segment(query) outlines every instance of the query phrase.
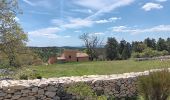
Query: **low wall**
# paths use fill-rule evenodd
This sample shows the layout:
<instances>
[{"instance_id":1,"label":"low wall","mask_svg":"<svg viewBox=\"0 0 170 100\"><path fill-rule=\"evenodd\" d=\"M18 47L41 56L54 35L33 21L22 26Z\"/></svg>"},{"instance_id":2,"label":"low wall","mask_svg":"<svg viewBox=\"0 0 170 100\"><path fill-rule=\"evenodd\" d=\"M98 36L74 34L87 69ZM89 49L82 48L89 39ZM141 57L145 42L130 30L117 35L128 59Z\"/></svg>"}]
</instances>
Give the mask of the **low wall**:
<instances>
[{"instance_id":1,"label":"low wall","mask_svg":"<svg viewBox=\"0 0 170 100\"><path fill-rule=\"evenodd\" d=\"M113 95L116 97L131 97L136 95L136 85L137 77L141 75L148 75L149 73L149 71L145 71L143 72L118 74L110 75L95 75L76 77L68 77L54 78L44 79L38 80L40 79L32 80L6 80L0 81L0 100L68 100L72 98L72 95L66 93L65 88L67 88L72 84L74 84L78 82L83 82L87 84L99 95L103 94L108 95ZM151 70L154 71L160 70L158 69L156 70Z\"/></svg>"}]
</instances>

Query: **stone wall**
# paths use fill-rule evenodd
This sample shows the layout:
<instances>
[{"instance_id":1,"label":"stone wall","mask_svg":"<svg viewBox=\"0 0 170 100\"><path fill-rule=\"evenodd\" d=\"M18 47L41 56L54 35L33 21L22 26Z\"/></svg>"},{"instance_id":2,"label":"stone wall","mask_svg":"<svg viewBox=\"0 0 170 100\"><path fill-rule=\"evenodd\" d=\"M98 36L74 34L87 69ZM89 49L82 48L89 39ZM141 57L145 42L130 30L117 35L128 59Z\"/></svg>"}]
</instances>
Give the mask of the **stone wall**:
<instances>
[{"instance_id":1,"label":"stone wall","mask_svg":"<svg viewBox=\"0 0 170 100\"><path fill-rule=\"evenodd\" d=\"M67 88L72 84L74 84L78 82L83 82L87 84L99 95L103 94L108 95L113 95L116 97L131 97L136 95L136 85L137 77L141 75L148 75L149 73L149 71L144 71L146 72L128 73L121 74L107 75L95 75L76 77L68 77L54 78L44 79L38 80L40 79L32 80L6 80L0 81L0 100L69 100L73 97L71 96L73 95L66 93L65 88ZM156 71L159 70L158 68ZM151 70L154 71L156 70Z\"/></svg>"}]
</instances>

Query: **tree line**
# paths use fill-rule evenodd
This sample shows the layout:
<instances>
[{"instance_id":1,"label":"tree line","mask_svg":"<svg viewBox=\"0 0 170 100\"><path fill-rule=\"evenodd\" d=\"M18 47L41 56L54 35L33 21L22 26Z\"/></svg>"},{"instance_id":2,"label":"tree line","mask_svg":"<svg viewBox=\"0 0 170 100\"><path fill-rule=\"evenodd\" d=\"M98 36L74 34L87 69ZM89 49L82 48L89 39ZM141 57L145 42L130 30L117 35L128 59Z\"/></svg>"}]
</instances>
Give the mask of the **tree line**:
<instances>
[{"instance_id":1,"label":"tree line","mask_svg":"<svg viewBox=\"0 0 170 100\"><path fill-rule=\"evenodd\" d=\"M159 38L156 42L156 39L148 38L144 39L144 41L133 41L132 43L128 42L125 40L121 40L120 42L113 37L108 37L106 44L103 46L101 46L101 42L99 38L98 37L93 35L89 35L88 33L85 33L80 36L80 39L84 41L86 47L86 51L88 54L91 61L95 60L94 59L98 60L99 58L100 60L99 55L103 55L103 59L106 60L125 60L132 57L136 58L151 57L161 56L168 55L170 54L170 38L165 39L161 38Z\"/></svg>"}]
</instances>

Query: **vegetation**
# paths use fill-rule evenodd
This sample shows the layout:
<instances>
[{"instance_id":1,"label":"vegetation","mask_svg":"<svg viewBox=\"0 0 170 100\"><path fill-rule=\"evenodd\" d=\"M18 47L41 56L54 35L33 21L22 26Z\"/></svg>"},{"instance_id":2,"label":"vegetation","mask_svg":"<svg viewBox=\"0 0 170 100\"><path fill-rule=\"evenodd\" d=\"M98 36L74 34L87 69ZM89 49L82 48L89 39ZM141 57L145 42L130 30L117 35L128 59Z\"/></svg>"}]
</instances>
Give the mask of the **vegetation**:
<instances>
[{"instance_id":1,"label":"vegetation","mask_svg":"<svg viewBox=\"0 0 170 100\"><path fill-rule=\"evenodd\" d=\"M16 69L18 70L14 69L16 70L14 74L12 74L12 77L15 79L25 80L32 79L41 79L42 78L37 72L37 71L31 69L25 68L21 68L23 69Z\"/></svg>"},{"instance_id":2,"label":"vegetation","mask_svg":"<svg viewBox=\"0 0 170 100\"><path fill-rule=\"evenodd\" d=\"M16 0L1 0L0 3L0 49L2 53L4 53L6 58L8 59L10 67L11 66L17 67L21 66L19 65L17 60L18 56L24 52L25 43L27 39L27 37L24 33L22 29L18 23L15 19L16 14L19 13L18 5Z\"/></svg>"},{"instance_id":3,"label":"vegetation","mask_svg":"<svg viewBox=\"0 0 170 100\"><path fill-rule=\"evenodd\" d=\"M99 38L97 36L91 35L87 33L85 33L81 35L80 38L84 43L86 48L86 51L89 56L89 58L92 62L93 60L98 58L97 52L97 48L99 47L101 43Z\"/></svg>"},{"instance_id":4,"label":"vegetation","mask_svg":"<svg viewBox=\"0 0 170 100\"><path fill-rule=\"evenodd\" d=\"M167 61L159 61L155 60L151 61L142 61L126 60L123 60L119 61L99 61L89 62L75 63L71 63L59 64L49 65L35 66L29 67L33 70L36 70L41 76L46 78L53 77L70 76L76 76L89 75L93 75L97 74L101 75L112 74L117 74L131 72L143 71L146 70L158 68L166 68L170 67L170 63L167 59Z\"/></svg>"},{"instance_id":5,"label":"vegetation","mask_svg":"<svg viewBox=\"0 0 170 100\"><path fill-rule=\"evenodd\" d=\"M168 98L170 95L170 74L169 70L164 70L162 71L154 72L150 72L150 74L146 76L143 76L139 77L139 81L138 85L139 91L139 95L141 95L144 99L145 100L168 100Z\"/></svg>"},{"instance_id":6,"label":"vegetation","mask_svg":"<svg viewBox=\"0 0 170 100\"><path fill-rule=\"evenodd\" d=\"M83 83L79 82L81 83L76 83L71 86L65 90L70 94L71 94L75 96L77 100L106 100L108 99L104 96L97 96L95 92L92 90L90 86L84 83Z\"/></svg>"}]
</instances>

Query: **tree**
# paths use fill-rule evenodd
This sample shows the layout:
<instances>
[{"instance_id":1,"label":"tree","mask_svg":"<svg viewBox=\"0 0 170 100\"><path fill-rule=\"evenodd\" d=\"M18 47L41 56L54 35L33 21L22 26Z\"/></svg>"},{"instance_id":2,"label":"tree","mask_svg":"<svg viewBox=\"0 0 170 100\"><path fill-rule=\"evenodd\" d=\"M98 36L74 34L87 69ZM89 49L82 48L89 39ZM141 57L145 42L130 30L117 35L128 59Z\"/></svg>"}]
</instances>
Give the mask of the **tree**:
<instances>
[{"instance_id":1,"label":"tree","mask_svg":"<svg viewBox=\"0 0 170 100\"><path fill-rule=\"evenodd\" d=\"M26 40L27 42L27 37L24 33L22 29L18 23L15 19L16 15L19 13L19 9L17 4L17 0L1 0L0 3L0 48L1 52L5 53L9 61L9 65L12 66L17 67L19 66L17 62L17 56L19 56L19 53L23 53L25 45Z\"/></svg>"},{"instance_id":2,"label":"tree","mask_svg":"<svg viewBox=\"0 0 170 100\"><path fill-rule=\"evenodd\" d=\"M125 40L121 40L119 44L118 50L119 48L119 52L121 55L126 45L126 41Z\"/></svg>"},{"instance_id":3,"label":"tree","mask_svg":"<svg viewBox=\"0 0 170 100\"><path fill-rule=\"evenodd\" d=\"M119 58L118 55L119 55L118 48L118 43L116 39L114 38L108 38L106 46L105 45L106 51L106 58L109 60L114 60Z\"/></svg>"},{"instance_id":4,"label":"tree","mask_svg":"<svg viewBox=\"0 0 170 100\"><path fill-rule=\"evenodd\" d=\"M167 48L166 41L164 39L160 38L159 39L157 43L157 50L160 51L167 50Z\"/></svg>"},{"instance_id":5,"label":"tree","mask_svg":"<svg viewBox=\"0 0 170 100\"><path fill-rule=\"evenodd\" d=\"M130 43L126 43L126 44L121 55L122 59L126 60L127 59L131 57L131 47Z\"/></svg>"},{"instance_id":6,"label":"tree","mask_svg":"<svg viewBox=\"0 0 170 100\"><path fill-rule=\"evenodd\" d=\"M101 43L100 39L98 37L93 35L89 35L88 33L85 33L81 35L80 38L84 43L87 50L87 54L89 55L89 59L92 61L95 59L93 58L97 59L98 58L96 49L98 48Z\"/></svg>"},{"instance_id":7,"label":"tree","mask_svg":"<svg viewBox=\"0 0 170 100\"><path fill-rule=\"evenodd\" d=\"M157 40L148 38L144 40L144 42L146 45L146 46L155 50L156 48L156 41Z\"/></svg>"},{"instance_id":8,"label":"tree","mask_svg":"<svg viewBox=\"0 0 170 100\"><path fill-rule=\"evenodd\" d=\"M169 53L170 55L170 38L167 38L166 45L167 43L167 50Z\"/></svg>"},{"instance_id":9,"label":"tree","mask_svg":"<svg viewBox=\"0 0 170 100\"><path fill-rule=\"evenodd\" d=\"M148 47L142 42L134 41L136 42L132 42L132 50L135 52L140 52L138 53L144 52L142 51Z\"/></svg>"}]
</instances>

